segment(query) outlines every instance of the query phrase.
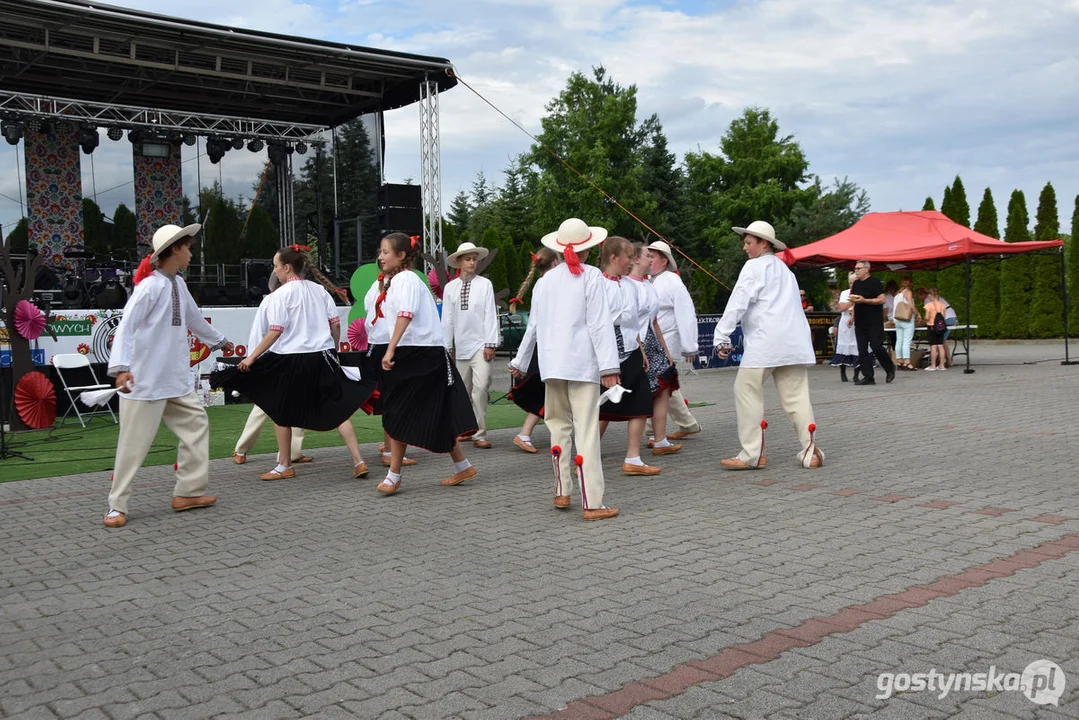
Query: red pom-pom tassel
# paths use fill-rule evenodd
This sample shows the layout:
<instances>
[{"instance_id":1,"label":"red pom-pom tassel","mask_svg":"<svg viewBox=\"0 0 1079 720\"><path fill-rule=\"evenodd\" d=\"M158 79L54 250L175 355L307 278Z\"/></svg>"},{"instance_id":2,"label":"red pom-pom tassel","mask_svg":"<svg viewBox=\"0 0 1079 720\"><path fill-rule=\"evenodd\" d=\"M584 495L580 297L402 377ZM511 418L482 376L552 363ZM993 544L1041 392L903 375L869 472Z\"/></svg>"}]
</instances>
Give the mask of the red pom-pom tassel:
<instances>
[{"instance_id":1,"label":"red pom-pom tassel","mask_svg":"<svg viewBox=\"0 0 1079 720\"><path fill-rule=\"evenodd\" d=\"M560 456L562 451L560 447L560 446L556 445L552 446L550 451L553 456Z\"/></svg>"},{"instance_id":2,"label":"red pom-pom tassel","mask_svg":"<svg viewBox=\"0 0 1079 720\"><path fill-rule=\"evenodd\" d=\"M808 427L808 429L811 434L816 432L817 426L814 424L816 423L811 423Z\"/></svg>"},{"instance_id":3,"label":"red pom-pom tassel","mask_svg":"<svg viewBox=\"0 0 1079 720\"><path fill-rule=\"evenodd\" d=\"M768 424L766 420L762 420L760 425L762 430L766 430L768 428Z\"/></svg>"},{"instance_id":4,"label":"red pom-pom tassel","mask_svg":"<svg viewBox=\"0 0 1079 720\"><path fill-rule=\"evenodd\" d=\"M579 454L575 456L574 460L574 464L579 467L581 467L582 466L584 461L583 456Z\"/></svg>"}]
</instances>

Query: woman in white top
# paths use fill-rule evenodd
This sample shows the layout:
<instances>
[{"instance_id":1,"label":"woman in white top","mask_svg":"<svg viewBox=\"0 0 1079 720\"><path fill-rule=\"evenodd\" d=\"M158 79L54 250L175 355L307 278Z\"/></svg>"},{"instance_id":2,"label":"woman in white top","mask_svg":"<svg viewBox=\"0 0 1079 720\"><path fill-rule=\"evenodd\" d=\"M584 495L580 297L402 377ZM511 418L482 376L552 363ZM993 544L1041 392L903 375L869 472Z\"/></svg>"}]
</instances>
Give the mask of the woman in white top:
<instances>
[{"instance_id":1,"label":"woman in white top","mask_svg":"<svg viewBox=\"0 0 1079 720\"><path fill-rule=\"evenodd\" d=\"M309 270L317 277L321 276L306 254L294 247L281 249L274 257L274 271L283 285L264 300L268 327L261 341L238 366L214 373L211 378L212 384L241 392L265 411L274 422L279 451L277 467L259 477L265 481L295 477L290 451L292 426L321 431L338 429L354 460L353 478L366 476L368 469L360 454L351 417L375 390L373 381L351 379L341 367L336 356L340 330L340 316L329 292L321 285L304 279L304 273Z\"/></svg>"},{"instance_id":2,"label":"woman in white top","mask_svg":"<svg viewBox=\"0 0 1079 720\"><path fill-rule=\"evenodd\" d=\"M847 367L854 367L854 379L858 381L859 371L859 356L856 336L853 324L853 305L849 300L850 288L840 292L837 308L841 312L836 330L835 343L835 353L829 365L840 367L842 382L848 382ZM849 272L848 277L848 284L852 284L856 278L854 272Z\"/></svg>"},{"instance_id":3,"label":"woman in white top","mask_svg":"<svg viewBox=\"0 0 1079 720\"><path fill-rule=\"evenodd\" d=\"M380 389L383 411L383 426L390 439L391 463L387 476L377 488L381 493L392 494L400 489L402 463L406 446L413 445L438 453L449 453L455 464L453 475L441 481L444 486L456 485L476 475L476 470L466 458L457 438L475 433L477 425L467 390L445 347L442 327L435 301L429 289L411 267L419 249L417 240L401 233L391 233L382 239L379 251L379 263L383 271L370 323L373 328L385 322L391 329L390 340L383 356Z\"/></svg>"},{"instance_id":4,"label":"woman in white top","mask_svg":"<svg viewBox=\"0 0 1079 720\"><path fill-rule=\"evenodd\" d=\"M921 315L914 302L912 290L912 278L908 276L903 278L899 289L895 296L893 314L896 332L896 341L895 346L897 367L906 370L915 370L910 360L911 348L916 320L921 322ZM898 315L906 315L906 319L901 319Z\"/></svg>"}]
</instances>

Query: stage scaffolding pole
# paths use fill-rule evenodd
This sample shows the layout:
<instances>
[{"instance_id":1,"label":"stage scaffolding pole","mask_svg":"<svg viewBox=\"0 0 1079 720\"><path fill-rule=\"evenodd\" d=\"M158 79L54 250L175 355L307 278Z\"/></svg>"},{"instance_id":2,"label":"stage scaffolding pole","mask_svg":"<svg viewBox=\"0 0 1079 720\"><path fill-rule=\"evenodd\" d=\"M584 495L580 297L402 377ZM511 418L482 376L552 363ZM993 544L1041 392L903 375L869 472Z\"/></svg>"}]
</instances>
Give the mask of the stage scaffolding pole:
<instances>
[{"instance_id":1,"label":"stage scaffolding pole","mask_svg":"<svg viewBox=\"0 0 1079 720\"><path fill-rule=\"evenodd\" d=\"M423 245L425 253L436 258L441 257L444 249L441 224L441 182L438 85L426 77L420 86L421 172L421 191L423 222Z\"/></svg>"}]
</instances>

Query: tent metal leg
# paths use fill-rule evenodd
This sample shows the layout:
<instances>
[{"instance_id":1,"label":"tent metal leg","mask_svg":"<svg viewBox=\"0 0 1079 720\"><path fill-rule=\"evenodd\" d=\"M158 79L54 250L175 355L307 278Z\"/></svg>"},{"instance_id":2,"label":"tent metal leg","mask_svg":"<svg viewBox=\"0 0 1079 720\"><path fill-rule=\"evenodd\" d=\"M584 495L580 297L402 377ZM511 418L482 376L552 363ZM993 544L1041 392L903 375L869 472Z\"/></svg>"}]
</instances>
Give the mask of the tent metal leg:
<instances>
[{"instance_id":1,"label":"tent metal leg","mask_svg":"<svg viewBox=\"0 0 1079 720\"><path fill-rule=\"evenodd\" d=\"M971 319L971 289L972 283L971 256L967 254L965 260L966 305L966 328L962 331L964 332L963 343L966 356L964 374L972 374L976 371L970 367L970 352L969 348Z\"/></svg>"},{"instance_id":2,"label":"tent metal leg","mask_svg":"<svg viewBox=\"0 0 1079 720\"><path fill-rule=\"evenodd\" d=\"M1065 347L1065 358L1061 365L1074 365L1079 364L1079 361L1071 361L1069 351L1069 327L1068 323L1069 311L1068 305L1069 299L1067 287L1066 266L1066 259L1062 247L1060 252L1061 280L1062 315L1063 323Z\"/></svg>"}]
</instances>

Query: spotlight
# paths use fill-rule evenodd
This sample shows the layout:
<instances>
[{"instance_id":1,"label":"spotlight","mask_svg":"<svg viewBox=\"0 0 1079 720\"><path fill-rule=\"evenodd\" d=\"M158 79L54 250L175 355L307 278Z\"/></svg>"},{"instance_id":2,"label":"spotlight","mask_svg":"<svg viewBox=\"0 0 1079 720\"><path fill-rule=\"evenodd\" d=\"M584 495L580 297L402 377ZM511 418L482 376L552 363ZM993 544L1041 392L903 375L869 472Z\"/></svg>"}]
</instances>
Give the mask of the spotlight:
<instances>
[{"instance_id":1,"label":"spotlight","mask_svg":"<svg viewBox=\"0 0 1079 720\"><path fill-rule=\"evenodd\" d=\"M88 124L81 124L78 129L78 142L84 153L90 154L97 148L100 143L100 137L96 128Z\"/></svg>"},{"instance_id":2,"label":"spotlight","mask_svg":"<svg viewBox=\"0 0 1079 720\"><path fill-rule=\"evenodd\" d=\"M185 145L190 146L194 146L196 143L196 135L189 133L184 133L182 136L182 141Z\"/></svg>"},{"instance_id":3,"label":"spotlight","mask_svg":"<svg viewBox=\"0 0 1079 720\"><path fill-rule=\"evenodd\" d=\"M10 145L17 145L23 134L24 129L23 124L17 121L8 120L4 120L0 122L0 132Z\"/></svg>"},{"instance_id":4,"label":"spotlight","mask_svg":"<svg viewBox=\"0 0 1079 720\"><path fill-rule=\"evenodd\" d=\"M301 155L306 154L308 148L307 144L300 140L295 146L295 151Z\"/></svg>"},{"instance_id":5,"label":"spotlight","mask_svg":"<svg viewBox=\"0 0 1079 720\"><path fill-rule=\"evenodd\" d=\"M282 165L286 160L290 149L285 144L272 142L267 147L268 158L274 165Z\"/></svg>"},{"instance_id":6,"label":"spotlight","mask_svg":"<svg viewBox=\"0 0 1079 720\"><path fill-rule=\"evenodd\" d=\"M130 142L134 144L140 143L143 138L143 133L139 130L132 129L128 131L127 137Z\"/></svg>"},{"instance_id":7,"label":"spotlight","mask_svg":"<svg viewBox=\"0 0 1079 720\"><path fill-rule=\"evenodd\" d=\"M264 146L263 140L257 138L248 142L247 147L249 151L254 152L258 152L262 150Z\"/></svg>"},{"instance_id":8,"label":"spotlight","mask_svg":"<svg viewBox=\"0 0 1079 720\"><path fill-rule=\"evenodd\" d=\"M65 134L70 132L74 129L71 123L65 120L61 120L54 123L54 128L57 134Z\"/></svg>"},{"instance_id":9,"label":"spotlight","mask_svg":"<svg viewBox=\"0 0 1079 720\"><path fill-rule=\"evenodd\" d=\"M230 142L218 136L210 136L206 142L206 153L211 163L215 164L219 162L230 147Z\"/></svg>"},{"instance_id":10,"label":"spotlight","mask_svg":"<svg viewBox=\"0 0 1079 720\"><path fill-rule=\"evenodd\" d=\"M244 146L244 142L242 138L236 137L231 141L231 145L232 149L237 150L241 150Z\"/></svg>"},{"instance_id":11,"label":"spotlight","mask_svg":"<svg viewBox=\"0 0 1079 720\"><path fill-rule=\"evenodd\" d=\"M123 137L123 130L119 127L114 126L109 128L107 132L107 136L110 140L115 141L120 141Z\"/></svg>"},{"instance_id":12,"label":"spotlight","mask_svg":"<svg viewBox=\"0 0 1079 720\"><path fill-rule=\"evenodd\" d=\"M26 129L34 133L40 133L43 128L43 124L41 120L37 118L31 118L26 121Z\"/></svg>"},{"instance_id":13,"label":"spotlight","mask_svg":"<svg viewBox=\"0 0 1079 720\"><path fill-rule=\"evenodd\" d=\"M175 147L180 147L182 143L182 138L181 134L177 131L170 131L167 135L168 142Z\"/></svg>"}]
</instances>

